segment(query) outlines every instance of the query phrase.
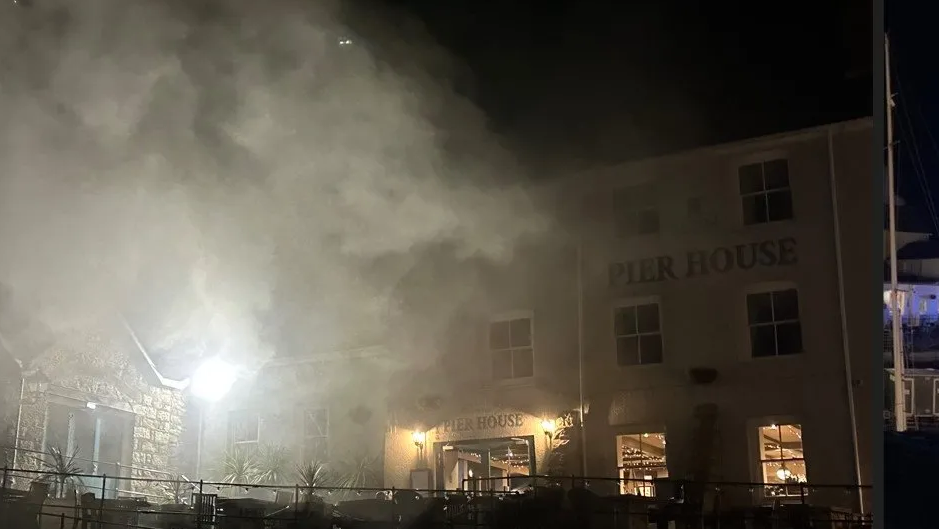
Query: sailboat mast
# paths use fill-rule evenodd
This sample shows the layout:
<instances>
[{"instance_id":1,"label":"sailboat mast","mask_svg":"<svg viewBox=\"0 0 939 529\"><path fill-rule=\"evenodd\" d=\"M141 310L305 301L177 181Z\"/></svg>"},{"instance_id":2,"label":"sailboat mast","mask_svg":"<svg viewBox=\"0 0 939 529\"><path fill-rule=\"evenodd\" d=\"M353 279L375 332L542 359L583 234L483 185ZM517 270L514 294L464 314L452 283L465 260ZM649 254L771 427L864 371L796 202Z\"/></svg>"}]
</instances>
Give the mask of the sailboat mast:
<instances>
[{"instance_id":1,"label":"sailboat mast","mask_svg":"<svg viewBox=\"0 0 939 529\"><path fill-rule=\"evenodd\" d=\"M886 119L887 152L888 208L888 225L890 276L891 284L890 307L892 331L892 352L894 371L894 414L896 431L900 432L905 431L907 422L904 410L905 397L904 390L904 367L902 343L901 313L899 303L897 260L896 225L896 202L894 162L893 113L893 100L890 65L889 39L885 36Z\"/></svg>"}]
</instances>

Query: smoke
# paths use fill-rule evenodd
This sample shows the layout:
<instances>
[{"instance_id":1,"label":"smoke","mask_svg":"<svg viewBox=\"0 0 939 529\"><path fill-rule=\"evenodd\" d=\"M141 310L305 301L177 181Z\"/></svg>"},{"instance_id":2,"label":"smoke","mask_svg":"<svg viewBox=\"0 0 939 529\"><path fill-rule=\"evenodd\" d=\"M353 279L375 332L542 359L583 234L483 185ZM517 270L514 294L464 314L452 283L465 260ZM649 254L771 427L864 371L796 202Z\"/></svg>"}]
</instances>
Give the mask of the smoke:
<instances>
[{"instance_id":1,"label":"smoke","mask_svg":"<svg viewBox=\"0 0 939 529\"><path fill-rule=\"evenodd\" d=\"M294 2L150 2L38 0L28 8L4 6L0 22L0 279L6 293L5 309L26 314L56 336L93 330L103 322L126 316L153 350L210 349L259 363L281 348L313 349L367 341L381 335L384 312L396 282L425 251L447 247L453 259L510 260L516 241L544 229L546 220L514 177L522 172L496 138L486 131L484 118L440 81L442 51L412 33L406 42L390 28L370 26L369 38L359 38L334 6Z\"/></svg>"}]
</instances>

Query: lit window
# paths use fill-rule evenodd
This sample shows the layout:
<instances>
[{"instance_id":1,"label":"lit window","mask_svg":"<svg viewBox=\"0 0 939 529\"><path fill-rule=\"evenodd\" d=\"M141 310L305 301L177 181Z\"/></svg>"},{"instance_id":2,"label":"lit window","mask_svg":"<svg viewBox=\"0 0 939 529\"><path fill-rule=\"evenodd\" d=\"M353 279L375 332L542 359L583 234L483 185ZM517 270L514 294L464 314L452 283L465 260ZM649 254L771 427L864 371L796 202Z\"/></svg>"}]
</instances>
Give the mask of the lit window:
<instances>
[{"instance_id":1,"label":"lit window","mask_svg":"<svg viewBox=\"0 0 939 529\"><path fill-rule=\"evenodd\" d=\"M489 343L492 360L493 377L497 379L507 379L533 377L532 320L528 317L490 323L489 332Z\"/></svg>"},{"instance_id":2,"label":"lit window","mask_svg":"<svg viewBox=\"0 0 939 529\"><path fill-rule=\"evenodd\" d=\"M303 457L304 462L322 462L326 460L328 456L328 445L329 425L328 412L325 408L307 410L304 412L303 429L304 434L303 445Z\"/></svg>"},{"instance_id":3,"label":"lit window","mask_svg":"<svg viewBox=\"0 0 939 529\"><path fill-rule=\"evenodd\" d=\"M646 235L660 233L660 218L652 187L646 184L618 190L614 194L613 212L616 232L617 237L626 237L638 235Z\"/></svg>"},{"instance_id":4,"label":"lit window","mask_svg":"<svg viewBox=\"0 0 939 529\"><path fill-rule=\"evenodd\" d=\"M621 494L629 494L650 497L655 497L654 480L668 478L666 463L666 438L664 433L643 433L617 436L617 452Z\"/></svg>"},{"instance_id":5,"label":"lit window","mask_svg":"<svg viewBox=\"0 0 939 529\"><path fill-rule=\"evenodd\" d=\"M793 205L789 179L789 168L787 159L776 159L768 161L745 165L738 168L739 186L743 209L743 220L745 225L751 225L793 219Z\"/></svg>"},{"instance_id":6,"label":"lit window","mask_svg":"<svg viewBox=\"0 0 939 529\"><path fill-rule=\"evenodd\" d=\"M616 343L617 363L622 366L627 366L663 363L663 346L658 303L647 303L638 305L619 307L614 311L614 328Z\"/></svg>"},{"instance_id":7,"label":"lit window","mask_svg":"<svg viewBox=\"0 0 939 529\"><path fill-rule=\"evenodd\" d=\"M760 460L763 481L766 485L766 494L773 497L788 496L798 496L806 494L807 490L801 484L806 483L806 466L804 457L801 426L796 424L779 424L759 427L760 455Z\"/></svg>"},{"instance_id":8,"label":"lit window","mask_svg":"<svg viewBox=\"0 0 939 529\"><path fill-rule=\"evenodd\" d=\"M752 357L765 357L780 356L801 353L803 349L798 293L796 289L787 289L778 291L755 293L747 296L748 318L751 346Z\"/></svg>"},{"instance_id":9,"label":"lit window","mask_svg":"<svg viewBox=\"0 0 939 529\"><path fill-rule=\"evenodd\" d=\"M260 416L257 412L238 411L230 413L229 422L229 432L232 444L234 448L248 450L256 450L259 444L260 424Z\"/></svg>"}]
</instances>

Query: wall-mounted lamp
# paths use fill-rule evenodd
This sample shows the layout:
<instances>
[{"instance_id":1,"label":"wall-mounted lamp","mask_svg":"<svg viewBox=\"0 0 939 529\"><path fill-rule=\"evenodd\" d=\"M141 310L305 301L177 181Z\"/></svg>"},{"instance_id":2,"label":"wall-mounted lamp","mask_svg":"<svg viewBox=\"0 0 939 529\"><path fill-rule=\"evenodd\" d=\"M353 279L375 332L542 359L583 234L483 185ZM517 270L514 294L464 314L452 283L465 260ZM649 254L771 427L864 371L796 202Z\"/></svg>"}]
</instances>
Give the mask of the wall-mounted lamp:
<instances>
[{"instance_id":1,"label":"wall-mounted lamp","mask_svg":"<svg viewBox=\"0 0 939 529\"><path fill-rule=\"evenodd\" d=\"M418 453L418 457L419 463L423 465L424 461L424 450L426 439L426 434L424 431L416 430L412 432L412 440L417 448Z\"/></svg>"},{"instance_id":2,"label":"wall-mounted lamp","mask_svg":"<svg viewBox=\"0 0 939 529\"><path fill-rule=\"evenodd\" d=\"M548 438L553 437L556 429L556 421L548 419L543 419L541 422L541 426L544 433Z\"/></svg>"},{"instance_id":3,"label":"wall-mounted lamp","mask_svg":"<svg viewBox=\"0 0 939 529\"><path fill-rule=\"evenodd\" d=\"M426 439L426 433L422 431L413 431L412 434L412 439L414 443L419 449L423 449Z\"/></svg>"},{"instance_id":4,"label":"wall-mounted lamp","mask_svg":"<svg viewBox=\"0 0 939 529\"><path fill-rule=\"evenodd\" d=\"M545 440L549 445L554 439L554 432L557 428L557 423L550 419L542 419L541 424L541 429L544 433Z\"/></svg>"}]
</instances>

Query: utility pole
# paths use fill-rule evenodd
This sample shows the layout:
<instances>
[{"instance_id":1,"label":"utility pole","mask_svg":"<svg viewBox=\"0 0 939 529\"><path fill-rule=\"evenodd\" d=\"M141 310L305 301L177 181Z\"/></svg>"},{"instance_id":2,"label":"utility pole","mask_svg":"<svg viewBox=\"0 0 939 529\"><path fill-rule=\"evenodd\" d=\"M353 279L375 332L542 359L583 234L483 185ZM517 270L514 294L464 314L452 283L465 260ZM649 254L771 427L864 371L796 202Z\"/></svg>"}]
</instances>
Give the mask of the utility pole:
<instances>
[{"instance_id":1,"label":"utility pole","mask_svg":"<svg viewBox=\"0 0 939 529\"><path fill-rule=\"evenodd\" d=\"M885 36L886 120L887 158L889 245L890 269L891 281L890 304L892 331L892 350L894 377L894 408L895 428L898 433L906 430L904 379L904 358L902 346L902 332L898 285L896 227L896 200L894 167L893 102L890 62L889 39Z\"/></svg>"}]
</instances>

